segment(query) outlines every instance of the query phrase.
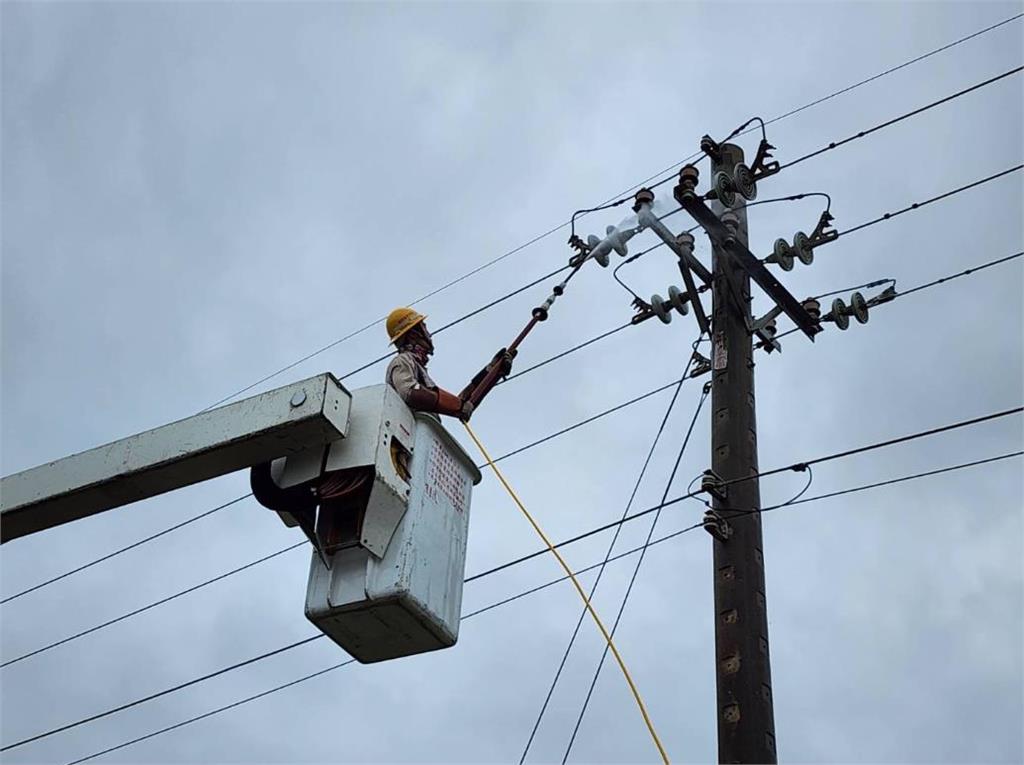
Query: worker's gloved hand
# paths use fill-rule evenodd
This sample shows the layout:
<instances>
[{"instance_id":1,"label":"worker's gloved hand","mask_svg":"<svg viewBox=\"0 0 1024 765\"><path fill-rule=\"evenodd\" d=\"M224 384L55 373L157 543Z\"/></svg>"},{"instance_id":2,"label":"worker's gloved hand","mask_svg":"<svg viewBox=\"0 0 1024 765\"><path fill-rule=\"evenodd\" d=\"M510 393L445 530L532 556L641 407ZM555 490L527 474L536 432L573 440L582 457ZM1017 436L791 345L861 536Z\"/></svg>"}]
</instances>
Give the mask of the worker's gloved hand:
<instances>
[{"instance_id":1,"label":"worker's gloved hand","mask_svg":"<svg viewBox=\"0 0 1024 765\"><path fill-rule=\"evenodd\" d=\"M475 408L472 402L465 400L462 404L459 417L463 422L468 422L474 412Z\"/></svg>"}]
</instances>

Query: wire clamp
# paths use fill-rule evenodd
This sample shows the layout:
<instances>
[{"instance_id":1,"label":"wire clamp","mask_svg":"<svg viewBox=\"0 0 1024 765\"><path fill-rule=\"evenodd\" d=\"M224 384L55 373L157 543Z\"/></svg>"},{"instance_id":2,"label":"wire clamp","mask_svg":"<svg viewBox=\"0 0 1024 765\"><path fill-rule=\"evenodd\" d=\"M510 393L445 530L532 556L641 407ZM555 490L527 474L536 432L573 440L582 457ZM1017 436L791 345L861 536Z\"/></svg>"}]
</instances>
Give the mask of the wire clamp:
<instances>
[{"instance_id":1,"label":"wire clamp","mask_svg":"<svg viewBox=\"0 0 1024 765\"><path fill-rule=\"evenodd\" d=\"M695 378L710 372L712 368L710 360L697 351L694 351L693 358L693 362L689 376L691 378Z\"/></svg>"},{"instance_id":2,"label":"wire clamp","mask_svg":"<svg viewBox=\"0 0 1024 765\"><path fill-rule=\"evenodd\" d=\"M708 509L703 516L702 524L703 528L716 539L722 542L728 542L732 535L732 527L722 516L715 511Z\"/></svg>"},{"instance_id":3,"label":"wire clamp","mask_svg":"<svg viewBox=\"0 0 1024 765\"><path fill-rule=\"evenodd\" d=\"M721 477L711 469L706 469L701 476L701 491L707 493L720 501L725 501L728 495L727 489Z\"/></svg>"},{"instance_id":4,"label":"wire clamp","mask_svg":"<svg viewBox=\"0 0 1024 765\"><path fill-rule=\"evenodd\" d=\"M757 181L775 174L779 172L781 167L778 161L773 159L771 153L776 147L770 144L766 139L762 138L759 145L753 164L750 167L750 172L753 177L753 181Z\"/></svg>"}]
</instances>

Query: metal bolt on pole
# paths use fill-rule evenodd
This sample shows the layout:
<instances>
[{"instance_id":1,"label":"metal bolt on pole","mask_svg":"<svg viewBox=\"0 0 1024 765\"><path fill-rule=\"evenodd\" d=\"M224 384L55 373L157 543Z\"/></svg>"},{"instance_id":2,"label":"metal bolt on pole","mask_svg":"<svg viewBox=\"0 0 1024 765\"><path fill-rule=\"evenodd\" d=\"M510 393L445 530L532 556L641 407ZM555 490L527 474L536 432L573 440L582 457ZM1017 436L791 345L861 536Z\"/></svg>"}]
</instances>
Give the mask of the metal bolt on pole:
<instances>
[{"instance_id":1,"label":"metal bolt on pole","mask_svg":"<svg viewBox=\"0 0 1024 765\"><path fill-rule=\"evenodd\" d=\"M777 763L766 607L761 518L758 512L729 519L732 531L727 539L714 538L714 582L718 755L721 763ZM713 247L712 418L712 470L725 481L758 473L754 384L753 346L747 323L750 318L750 278L721 247ZM725 497L714 499L714 509L760 509L759 483L756 479L727 486ZM747 245L747 218L742 200L731 210L715 200L711 207L743 245ZM725 143L712 167L713 174L722 171L732 174L734 164L744 161L741 148Z\"/></svg>"}]
</instances>

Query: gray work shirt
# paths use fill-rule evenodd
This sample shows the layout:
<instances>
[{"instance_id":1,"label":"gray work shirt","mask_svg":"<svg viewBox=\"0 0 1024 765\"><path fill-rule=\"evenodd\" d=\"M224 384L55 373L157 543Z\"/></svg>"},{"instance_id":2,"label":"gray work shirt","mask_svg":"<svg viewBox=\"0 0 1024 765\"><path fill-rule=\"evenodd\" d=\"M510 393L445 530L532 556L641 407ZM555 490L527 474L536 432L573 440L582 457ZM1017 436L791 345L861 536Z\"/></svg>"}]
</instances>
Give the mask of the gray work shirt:
<instances>
[{"instance_id":1,"label":"gray work shirt","mask_svg":"<svg viewBox=\"0 0 1024 765\"><path fill-rule=\"evenodd\" d=\"M425 368L410 351L403 351L398 353L388 366L386 373L386 382L396 390L404 401L408 403L411 392L418 388L424 388L436 390L437 386L430 377Z\"/></svg>"}]
</instances>

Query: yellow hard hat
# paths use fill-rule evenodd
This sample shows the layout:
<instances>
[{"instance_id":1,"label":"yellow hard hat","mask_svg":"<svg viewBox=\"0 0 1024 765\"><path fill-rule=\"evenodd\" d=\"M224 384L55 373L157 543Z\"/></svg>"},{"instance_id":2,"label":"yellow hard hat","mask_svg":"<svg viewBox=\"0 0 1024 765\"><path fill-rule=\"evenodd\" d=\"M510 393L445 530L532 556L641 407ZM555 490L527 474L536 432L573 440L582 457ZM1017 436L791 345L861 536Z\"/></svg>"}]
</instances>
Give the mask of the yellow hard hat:
<instances>
[{"instance_id":1,"label":"yellow hard hat","mask_svg":"<svg viewBox=\"0 0 1024 765\"><path fill-rule=\"evenodd\" d=\"M414 327L423 322L427 317L408 307L399 307L390 312L386 320L386 329L391 343L395 343L405 334Z\"/></svg>"}]
</instances>

